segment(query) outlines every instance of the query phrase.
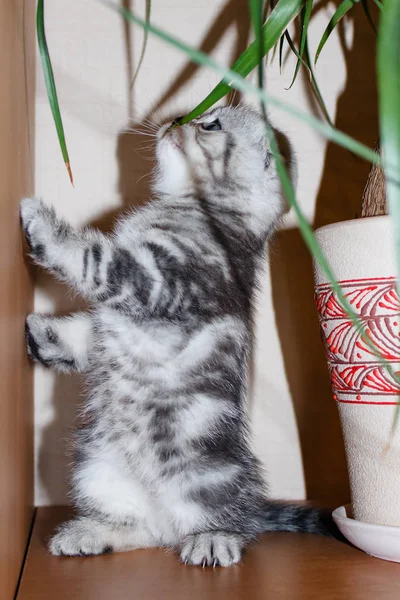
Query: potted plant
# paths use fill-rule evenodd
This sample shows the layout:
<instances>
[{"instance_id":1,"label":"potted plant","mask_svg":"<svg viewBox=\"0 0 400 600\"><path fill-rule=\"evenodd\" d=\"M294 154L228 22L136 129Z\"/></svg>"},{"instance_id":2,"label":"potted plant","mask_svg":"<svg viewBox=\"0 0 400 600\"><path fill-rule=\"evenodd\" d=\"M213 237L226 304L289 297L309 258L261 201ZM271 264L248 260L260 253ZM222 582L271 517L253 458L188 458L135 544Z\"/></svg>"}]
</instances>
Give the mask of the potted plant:
<instances>
[{"instance_id":1,"label":"potted plant","mask_svg":"<svg viewBox=\"0 0 400 600\"><path fill-rule=\"evenodd\" d=\"M380 96L380 128L383 157L336 129L327 118L323 121L302 113L267 94L263 88L263 60L267 52L286 41L297 57L295 76L302 65L308 69L315 94L326 117L326 110L316 82L307 42L308 26L317 3L312 0L278 0L272 3L273 9L263 24L264 3L260 0L250 0L250 6L256 39L229 70L218 64L209 57L150 24L149 17L144 21L125 8L111 2L103 2L126 19L135 23L183 51L195 62L208 66L223 77L222 81L181 123L187 122L209 109L233 88L250 94L259 100L263 111L268 104L273 104L305 121L328 138L376 165L383 165L387 184L387 193L391 216L374 217L321 228L315 237L297 202L296 197L267 120L266 128L283 190L298 219L300 230L315 259L316 269L316 294L326 352L335 396L339 403L348 459L354 519L343 508L333 513L340 528L351 541L372 554L400 562L400 434L395 427L400 387L399 373L400 351L399 331L400 315L396 286L400 252L394 240L400 239L400 72L399 50L400 4L397 0L374 0L381 10L378 40L378 84ZM65 162L70 167L44 33L43 1L38 1L38 25L39 41L50 99ZM316 54L317 58L331 32L343 16L360 0L342 0L322 37ZM297 48L286 29L294 19L298 19L300 33ZM245 77L257 66L259 75L257 87L246 81ZM367 1L361 3L370 19ZM379 547L375 541L384 539L384 547Z\"/></svg>"},{"instance_id":2,"label":"potted plant","mask_svg":"<svg viewBox=\"0 0 400 600\"><path fill-rule=\"evenodd\" d=\"M392 527L400 527L400 430L394 426L397 416L400 387L398 376L400 357L400 306L396 283L396 266L392 217L386 214L382 171L375 167L371 172L364 195L363 218L325 226L316 231L317 239L332 267L345 297L358 317L363 331L358 330L321 269L315 265L315 297L321 325L321 332L330 374L334 400L338 406L345 443L352 499L351 507L341 507L334 512L334 517L345 536L354 543L371 554L400 562L400 531Z\"/></svg>"}]
</instances>

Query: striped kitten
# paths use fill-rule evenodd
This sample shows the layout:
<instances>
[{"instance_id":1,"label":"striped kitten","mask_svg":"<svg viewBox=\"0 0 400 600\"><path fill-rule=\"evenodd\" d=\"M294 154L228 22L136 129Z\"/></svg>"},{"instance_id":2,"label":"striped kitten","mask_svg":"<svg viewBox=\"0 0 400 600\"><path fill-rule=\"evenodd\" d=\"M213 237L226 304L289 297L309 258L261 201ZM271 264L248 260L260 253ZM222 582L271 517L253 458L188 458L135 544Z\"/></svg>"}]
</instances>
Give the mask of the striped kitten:
<instances>
[{"instance_id":1,"label":"striped kitten","mask_svg":"<svg viewBox=\"0 0 400 600\"><path fill-rule=\"evenodd\" d=\"M22 226L34 261L70 285L92 303L92 310L62 318L32 314L27 317L26 334L28 353L35 360L64 372L83 372L90 391L84 410L83 424L76 433L76 459L72 476L72 498L80 516L62 525L49 543L54 555L90 555L155 546L176 548L183 562L195 565L227 566L239 562L245 546L263 532L279 530L325 533L325 516L313 509L274 504L266 499L260 465L250 449L245 407L251 334L253 296L264 257L265 245L286 207L266 139L263 121L257 113L245 107L215 109L181 128L162 127L157 134L157 165L153 203L122 218L111 237L90 229L78 231L56 216L55 211L36 199L24 199L21 204Z\"/></svg>"}]
</instances>

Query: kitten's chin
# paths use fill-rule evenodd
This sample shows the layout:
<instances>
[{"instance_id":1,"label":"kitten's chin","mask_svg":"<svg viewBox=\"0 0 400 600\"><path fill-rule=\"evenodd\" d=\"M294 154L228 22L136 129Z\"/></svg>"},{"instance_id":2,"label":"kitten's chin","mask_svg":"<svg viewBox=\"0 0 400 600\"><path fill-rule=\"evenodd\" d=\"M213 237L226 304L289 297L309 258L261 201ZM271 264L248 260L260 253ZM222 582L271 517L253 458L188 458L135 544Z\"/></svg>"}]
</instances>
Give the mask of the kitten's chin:
<instances>
[{"instance_id":1,"label":"kitten's chin","mask_svg":"<svg viewBox=\"0 0 400 600\"><path fill-rule=\"evenodd\" d=\"M153 187L154 191L158 194L163 194L174 195L176 196L189 193L192 187L191 178L185 162L175 156L171 156L171 152L167 155L163 154L161 158L158 159L157 164L156 174Z\"/></svg>"},{"instance_id":2,"label":"kitten's chin","mask_svg":"<svg viewBox=\"0 0 400 600\"><path fill-rule=\"evenodd\" d=\"M156 156L157 158L157 169L155 183L153 187L155 192L160 194L177 195L187 192L188 187L190 187L190 174L186 158L180 146L179 136L175 132L175 130L169 131L170 125L166 125L159 130L157 138Z\"/></svg>"}]
</instances>

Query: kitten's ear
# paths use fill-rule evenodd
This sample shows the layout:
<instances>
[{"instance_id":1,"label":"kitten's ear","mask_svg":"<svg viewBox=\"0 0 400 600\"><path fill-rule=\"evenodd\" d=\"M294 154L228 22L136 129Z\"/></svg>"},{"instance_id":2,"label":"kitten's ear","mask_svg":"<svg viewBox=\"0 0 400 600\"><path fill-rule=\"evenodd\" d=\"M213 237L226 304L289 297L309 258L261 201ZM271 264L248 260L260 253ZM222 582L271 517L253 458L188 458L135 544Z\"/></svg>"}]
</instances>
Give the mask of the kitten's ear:
<instances>
[{"instance_id":1,"label":"kitten's ear","mask_svg":"<svg viewBox=\"0 0 400 600\"><path fill-rule=\"evenodd\" d=\"M275 135L279 150L281 156L285 165L285 166L289 173L292 183L293 187L296 187L297 183L297 167L295 158L293 148L287 136L282 132L278 129L274 128ZM268 149L265 162L265 168L269 167L272 157L271 153Z\"/></svg>"},{"instance_id":2,"label":"kitten's ear","mask_svg":"<svg viewBox=\"0 0 400 600\"><path fill-rule=\"evenodd\" d=\"M264 169L267 170L270 166L272 158L272 154L267 148L264 163Z\"/></svg>"}]
</instances>

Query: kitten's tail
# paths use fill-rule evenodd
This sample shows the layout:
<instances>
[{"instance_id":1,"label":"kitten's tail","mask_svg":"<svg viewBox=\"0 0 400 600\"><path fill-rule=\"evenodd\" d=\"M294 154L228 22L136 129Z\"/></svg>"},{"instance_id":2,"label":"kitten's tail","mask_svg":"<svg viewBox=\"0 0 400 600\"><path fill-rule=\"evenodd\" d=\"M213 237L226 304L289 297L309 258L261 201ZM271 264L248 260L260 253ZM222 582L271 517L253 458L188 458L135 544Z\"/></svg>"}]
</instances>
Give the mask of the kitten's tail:
<instances>
[{"instance_id":1,"label":"kitten's tail","mask_svg":"<svg viewBox=\"0 0 400 600\"><path fill-rule=\"evenodd\" d=\"M296 505L285 503L266 501L263 511L262 523L260 523L263 532L278 531L313 533L326 536L344 539L340 533L333 520L331 511L324 509L315 508L305 505Z\"/></svg>"}]
</instances>

